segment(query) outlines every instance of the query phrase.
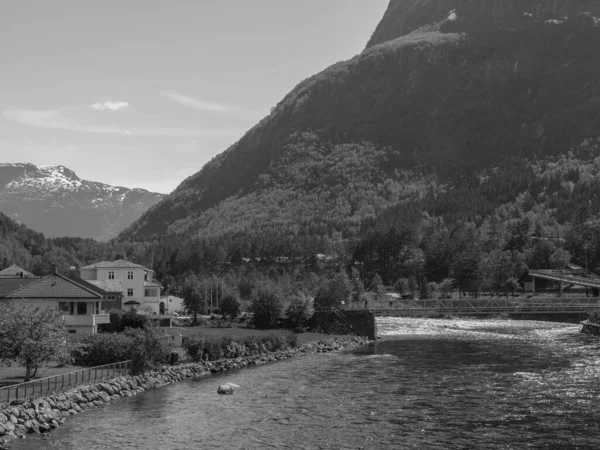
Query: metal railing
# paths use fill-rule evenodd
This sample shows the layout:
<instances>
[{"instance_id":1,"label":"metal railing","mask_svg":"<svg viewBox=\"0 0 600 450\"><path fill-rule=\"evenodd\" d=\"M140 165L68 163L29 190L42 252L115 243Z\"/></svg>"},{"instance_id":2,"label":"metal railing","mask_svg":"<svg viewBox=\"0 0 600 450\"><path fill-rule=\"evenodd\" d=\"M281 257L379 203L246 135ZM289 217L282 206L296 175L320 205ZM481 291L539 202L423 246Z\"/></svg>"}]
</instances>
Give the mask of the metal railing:
<instances>
[{"instance_id":1,"label":"metal railing","mask_svg":"<svg viewBox=\"0 0 600 450\"><path fill-rule=\"evenodd\" d=\"M403 315L416 315L428 313L476 314L523 313L579 313L590 312L600 307L599 298L556 298L549 301L542 301L535 299L455 299L449 300L445 299L433 300L414 300L394 302L393 308L387 309L370 309L377 315L383 315L391 313Z\"/></svg>"},{"instance_id":2,"label":"metal railing","mask_svg":"<svg viewBox=\"0 0 600 450\"><path fill-rule=\"evenodd\" d=\"M128 374L131 370L132 360L122 362L89 368L38 379L27 382L12 385L0 388L0 406L4 403L8 403L13 400L23 398L34 398L52 392L60 392L66 389L82 384L111 379L119 375Z\"/></svg>"}]
</instances>

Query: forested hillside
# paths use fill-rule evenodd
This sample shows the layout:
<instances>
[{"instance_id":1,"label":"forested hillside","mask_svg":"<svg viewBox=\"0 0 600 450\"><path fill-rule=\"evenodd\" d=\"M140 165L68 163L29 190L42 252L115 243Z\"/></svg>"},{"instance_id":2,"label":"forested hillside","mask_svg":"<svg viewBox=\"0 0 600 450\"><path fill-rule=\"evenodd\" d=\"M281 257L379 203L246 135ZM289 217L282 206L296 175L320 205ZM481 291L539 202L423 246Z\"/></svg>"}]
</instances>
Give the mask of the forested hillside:
<instances>
[{"instance_id":1,"label":"forested hillside","mask_svg":"<svg viewBox=\"0 0 600 450\"><path fill-rule=\"evenodd\" d=\"M411 33L371 47L349 61L338 63L301 83L238 142L184 182L124 233L123 237L140 239L156 234L184 232L207 236L263 227L297 227L299 218L320 225L344 215L349 223L377 215L381 210L413 195L423 195L423 187L444 185L452 189L462 177L505 165L514 158L537 159L559 155L589 139L600 135L600 123L595 119L600 113L600 60L595 42L600 42L600 20L590 16L579 16L562 21L548 21L527 16L528 21L514 28L454 12L441 21L431 23Z\"/></svg>"}]
</instances>

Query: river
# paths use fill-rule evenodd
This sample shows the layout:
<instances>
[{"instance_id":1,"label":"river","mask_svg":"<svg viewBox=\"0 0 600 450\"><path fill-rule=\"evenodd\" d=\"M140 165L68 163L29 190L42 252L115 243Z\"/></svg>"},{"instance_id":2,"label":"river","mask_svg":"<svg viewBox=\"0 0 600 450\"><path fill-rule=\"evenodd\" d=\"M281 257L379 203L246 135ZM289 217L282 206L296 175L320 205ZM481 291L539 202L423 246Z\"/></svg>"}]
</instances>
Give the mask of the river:
<instances>
[{"instance_id":1,"label":"river","mask_svg":"<svg viewBox=\"0 0 600 450\"><path fill-rule=\"evenodd\" d=\"M335 354L315 354L246 369L227 374L178 383L105 405L68 419L67 423L48 437L31 436L11 444L12 449L378 449L503 449L507 448L600 449L600 414L598 410L600 390L600 339L580 334L580 325L504 320L445 320L382 318L378 324L383 339L371 345ZM232 396L217 396L217 386L225 382L237 383L243 387Z\"/></svg>"}]
</instances>

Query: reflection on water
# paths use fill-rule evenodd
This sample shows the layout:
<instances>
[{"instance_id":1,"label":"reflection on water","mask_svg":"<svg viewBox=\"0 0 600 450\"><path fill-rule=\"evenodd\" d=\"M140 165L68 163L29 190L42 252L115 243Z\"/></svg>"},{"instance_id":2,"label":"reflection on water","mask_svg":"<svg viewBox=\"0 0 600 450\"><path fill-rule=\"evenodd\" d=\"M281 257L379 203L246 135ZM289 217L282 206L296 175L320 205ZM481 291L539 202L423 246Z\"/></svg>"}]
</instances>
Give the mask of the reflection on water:
<instances>
[{"instance_id":1,"label":"reflection on water","mask_svg":"<svg viewBox=\"0 0 600 450\"><path fill-rule=\"evenodd\" d=\"M31 437L13 444L13 449L109 449L184 449L207 448L237 449L390 448L600 448L600 419L597 412L600 341L578 333L579 326L505 321L424 321L401 319L381 319L380 328L388 339L338 355L313 355L169 386L116 402L71 418L66 425L47 438ZM216 395L217 386L226 381L240 384L243 388L232 396Z\"/></svg>"}]
</instances>

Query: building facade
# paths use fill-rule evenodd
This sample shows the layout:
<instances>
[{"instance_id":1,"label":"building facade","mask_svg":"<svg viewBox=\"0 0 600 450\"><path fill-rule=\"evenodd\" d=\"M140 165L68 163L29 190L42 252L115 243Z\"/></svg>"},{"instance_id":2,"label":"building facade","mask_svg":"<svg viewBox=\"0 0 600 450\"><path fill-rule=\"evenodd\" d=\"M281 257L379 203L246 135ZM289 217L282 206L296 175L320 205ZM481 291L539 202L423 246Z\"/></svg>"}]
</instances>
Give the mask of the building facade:
<instances>
[{"instance_id":1,"label":"building facade","mask_svg":"<svg viewBox=\"0 0 600 450\"><path fill-rule=\"evenodd\" d=\"M131 309L150 310L156 314L160 314L160 293L162 286L153 280L153 271L143 266L122 259L114 261L104 261L89 265L80 269L80 275L82 279L105 289L120 290L122 294L122 309Z\"/></svg>"},{"instance_id":2,"label":"building facade","mask_svg":"<svg viewBox=\"0 0 600 450\"><path fill-rule=\"evenodd\" d=\"M97 289L93 289L57 273L38 279L32 278L28 279L20 278L0 280L0 301L24 302L37 307L49 307L57 310L70 333L97 333L99 324L107 324L110 320L109 315L103 309L102 303L106 293Z\"/></svg>"}]
</instances>

